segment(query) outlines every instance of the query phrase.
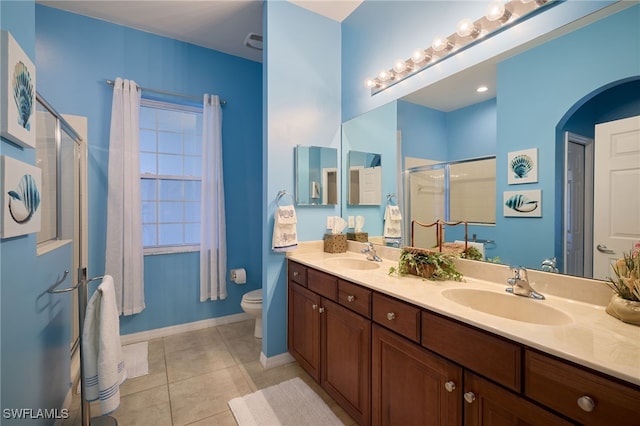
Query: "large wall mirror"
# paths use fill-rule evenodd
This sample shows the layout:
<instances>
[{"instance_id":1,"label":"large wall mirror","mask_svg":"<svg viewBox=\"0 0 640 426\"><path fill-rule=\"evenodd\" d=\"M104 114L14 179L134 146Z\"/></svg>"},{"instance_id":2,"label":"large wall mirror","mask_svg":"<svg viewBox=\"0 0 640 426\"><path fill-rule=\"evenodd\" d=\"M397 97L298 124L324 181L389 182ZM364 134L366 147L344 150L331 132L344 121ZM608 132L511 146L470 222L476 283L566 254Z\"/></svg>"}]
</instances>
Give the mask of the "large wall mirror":
<instances>
[{"instance_id":1,"label":"large wall mirror","mask_svg":"<svg viewBox=\"0 0 640 426\"><path fill-rule=\"evenodd\" d=\"M623 204L636 206L632 215L615 215L617 222L612 228L613 217L601 219L598 212L612 209L597 206L598 198L611 203L611 194L621 193L616 185L628 186L630 181L640 182L640 140L636 137L627 140L635 165L622 182L611 181L604 198L597 195L600 167L597 154L593 161L577 161L576 158L590 158L588 145L609 143L599 139L596 125L640 116L640 63L636 60L640 44L634 24L640 15L640 6L618 2L597 16L591 16L574 23L568 33L556 34L525 50L477 65L346 122L343 126L343 159L348 151L382 152L385 163L393 171L383 176L383 206L386 193L397 193L403 214L405 232L402 245L410 245L407 236L413 207L417 204L445 217L445 207L436 201L420 202L417 188L424 192L431 191L434 182L445 177L445 168L434 164L455 163L464 164L471 159L492 157L491 162L473 171L474 177L460 186L450 183L449 191L461 191L456 200L466 203L474 197L486 201L482 208L461 205L460 215L449 212L449 219L464 220L471 211L485 217L469 227L469 235L487 242L485 256L496 261L539 269L545 259L556 257L560 273L605 279L609 264L631 248L634 241L640 241L640 185L625 191L627 199ZM508 160L513 153L531 149L537 152L537 179L524 183L511 183L508 179ZM532 217L504 214L505 195L540 193L539 216ZM371 236L381 235L384 210L382 206L370 216L364 230ZM408 177L411 171L433 171L432 183L411 187ZM366 149L353 146L355 127L361 134L368 126L384 138L366 138ZM460 95L460 90L474 89L482 83L490 86L489 95L472 93ZM343 217L351 214L359 207L343 203ZM599 237L601 230L614 229L620 235ZM574 177L595 175L595 185L582 178L576 183ZM453 229L446 236L447 242L461 238ZM614 51L604 41L612 37L619 43ZM606 58L594 62L592 52L604 52ZM495 182L492 188L482 186L489 178ZM598 245L607 247L611 253L598 252ZM464 174L468 171L454 169L450 175ZM634 64L628 60L628 52L633 52ZM574 194L581 187L582 195Z\"/></svg>"},{"instance_id":2,"label":"large wall mirror","mask_svg":"<svg viewBox=\"0 0 640 426\"><path fill-rule=\"evenodd\" d=\"M336 148L297 145L295 149L295 187L296 203L299 205L314 206L329 205L337 205L339 200L338 191L338 156Z\"/></svg>"}]
</instances>

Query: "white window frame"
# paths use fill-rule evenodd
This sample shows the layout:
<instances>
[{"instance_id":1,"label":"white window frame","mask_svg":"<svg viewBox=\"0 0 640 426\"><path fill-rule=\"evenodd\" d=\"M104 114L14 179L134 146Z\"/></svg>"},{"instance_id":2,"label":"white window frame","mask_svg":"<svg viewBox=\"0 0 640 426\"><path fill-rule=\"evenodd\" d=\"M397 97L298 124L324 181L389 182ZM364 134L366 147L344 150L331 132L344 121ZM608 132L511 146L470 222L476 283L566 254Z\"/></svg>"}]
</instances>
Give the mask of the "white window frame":
<instances>
[{"instance_id":1,"label":"white window frame","mask_svg":"<svg viewBox=\"0 0 640 426\"><path fill-rule=\"evenodd\" d=\"M196 244L159 245L155 246L144 246L143 251L144 255L154 255L193 252L200 251L200 243ZM175 111L198 113L202 115L203 111L203 107L198 107L169 102L152 100L142 98L140 106ZM197 181L201 181L202 177L194 177L182 175L165 175L145 173L140 173L141 182L143 179L166 180Z\"/></svg>"}]
</instances>

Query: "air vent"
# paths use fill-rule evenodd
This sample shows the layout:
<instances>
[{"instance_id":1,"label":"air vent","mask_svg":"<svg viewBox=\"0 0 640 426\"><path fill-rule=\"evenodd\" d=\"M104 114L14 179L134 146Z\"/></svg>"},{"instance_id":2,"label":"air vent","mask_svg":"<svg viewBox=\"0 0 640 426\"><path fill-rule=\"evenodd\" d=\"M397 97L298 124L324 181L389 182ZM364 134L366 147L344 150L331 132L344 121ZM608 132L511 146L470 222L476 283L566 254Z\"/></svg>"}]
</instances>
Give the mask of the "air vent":
<instances>
[{"instance_id":1,"label":"air vent","mask_svg":"<svg viewBox=\"0 0 640 426\"><path fill-rule=\"evenodd\" d=\"M255 33L249 33L246 37L244 41L245 46L249 47L250 48L262 51L263 49L263 36Z\"/></svg>"}]
</instances>

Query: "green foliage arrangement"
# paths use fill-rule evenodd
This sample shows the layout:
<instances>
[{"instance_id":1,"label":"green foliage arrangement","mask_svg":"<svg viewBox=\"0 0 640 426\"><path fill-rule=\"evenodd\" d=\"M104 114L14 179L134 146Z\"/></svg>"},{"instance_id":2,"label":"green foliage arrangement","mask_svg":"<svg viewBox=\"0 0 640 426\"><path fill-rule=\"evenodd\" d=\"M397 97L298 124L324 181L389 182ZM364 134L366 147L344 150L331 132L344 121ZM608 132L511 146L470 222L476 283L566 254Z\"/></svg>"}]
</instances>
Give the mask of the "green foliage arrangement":
<instances>
[{"instance_id":1,"label":"green foliage arrangement","mask_svg":"<svg viewBox=\"0 0 640 426\"><path fill-rule=\"evenodd\" d=\"M623 258L617 260L616 263L611 265L615 276L614 278L608 276L608 285L612 288L615 293L623 299L631 301L640 302L640 248L636 248L629 253L623 253Z\"/></svg>"},{"instance_id":2,"label":"green foliage arrangement","mask_svg":"<svg viewBox=\"0 0 640 426\"><path fill-rule=\"evenodd\" d=\"M390 268L389 274L397 274L403 276L409 274L416 275L431 280L443 281L446 280L463 281L463 275L457 271L454 262L454 256L444 253L411 247L405 247L401 253L398 266Z\"/></svg>"}]
</instances>

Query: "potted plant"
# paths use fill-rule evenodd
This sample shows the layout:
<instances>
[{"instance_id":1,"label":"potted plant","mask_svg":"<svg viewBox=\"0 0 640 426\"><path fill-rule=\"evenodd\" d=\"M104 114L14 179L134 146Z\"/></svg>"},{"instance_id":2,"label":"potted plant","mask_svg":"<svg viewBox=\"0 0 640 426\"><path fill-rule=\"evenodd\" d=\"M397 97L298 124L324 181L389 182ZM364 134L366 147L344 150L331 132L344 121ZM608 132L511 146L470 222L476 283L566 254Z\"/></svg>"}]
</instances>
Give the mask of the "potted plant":
<instances>
[{"instance_id":1,"label":"potted plant","mask_svg":"<svg viewBox=\"0 0 640 426\"><path fill-rule=\"evenodd\" d=\"M623 253L623 258L617 260L611 267L616 277L609 277L607 282L614 292L614 294L606 308L606 312L624 322L640 325L640 247L636 246L630 253Z\"/></svg>"},{"instance_id":2,"label":"potted plant","mask_svg":"<svg viewBox=\"0 0 640 426\"><path fill-rule=\"evenodd\" d=\"M412 247L404 247L401 253L398 266L390 268L389 274L397 274L402 276L409 274L415 275L432 280L437 280L442 281L447 280L462 281L463 277L456 269L454 261L454 256L450 254Z\"/></svg>"}]
</instances>

